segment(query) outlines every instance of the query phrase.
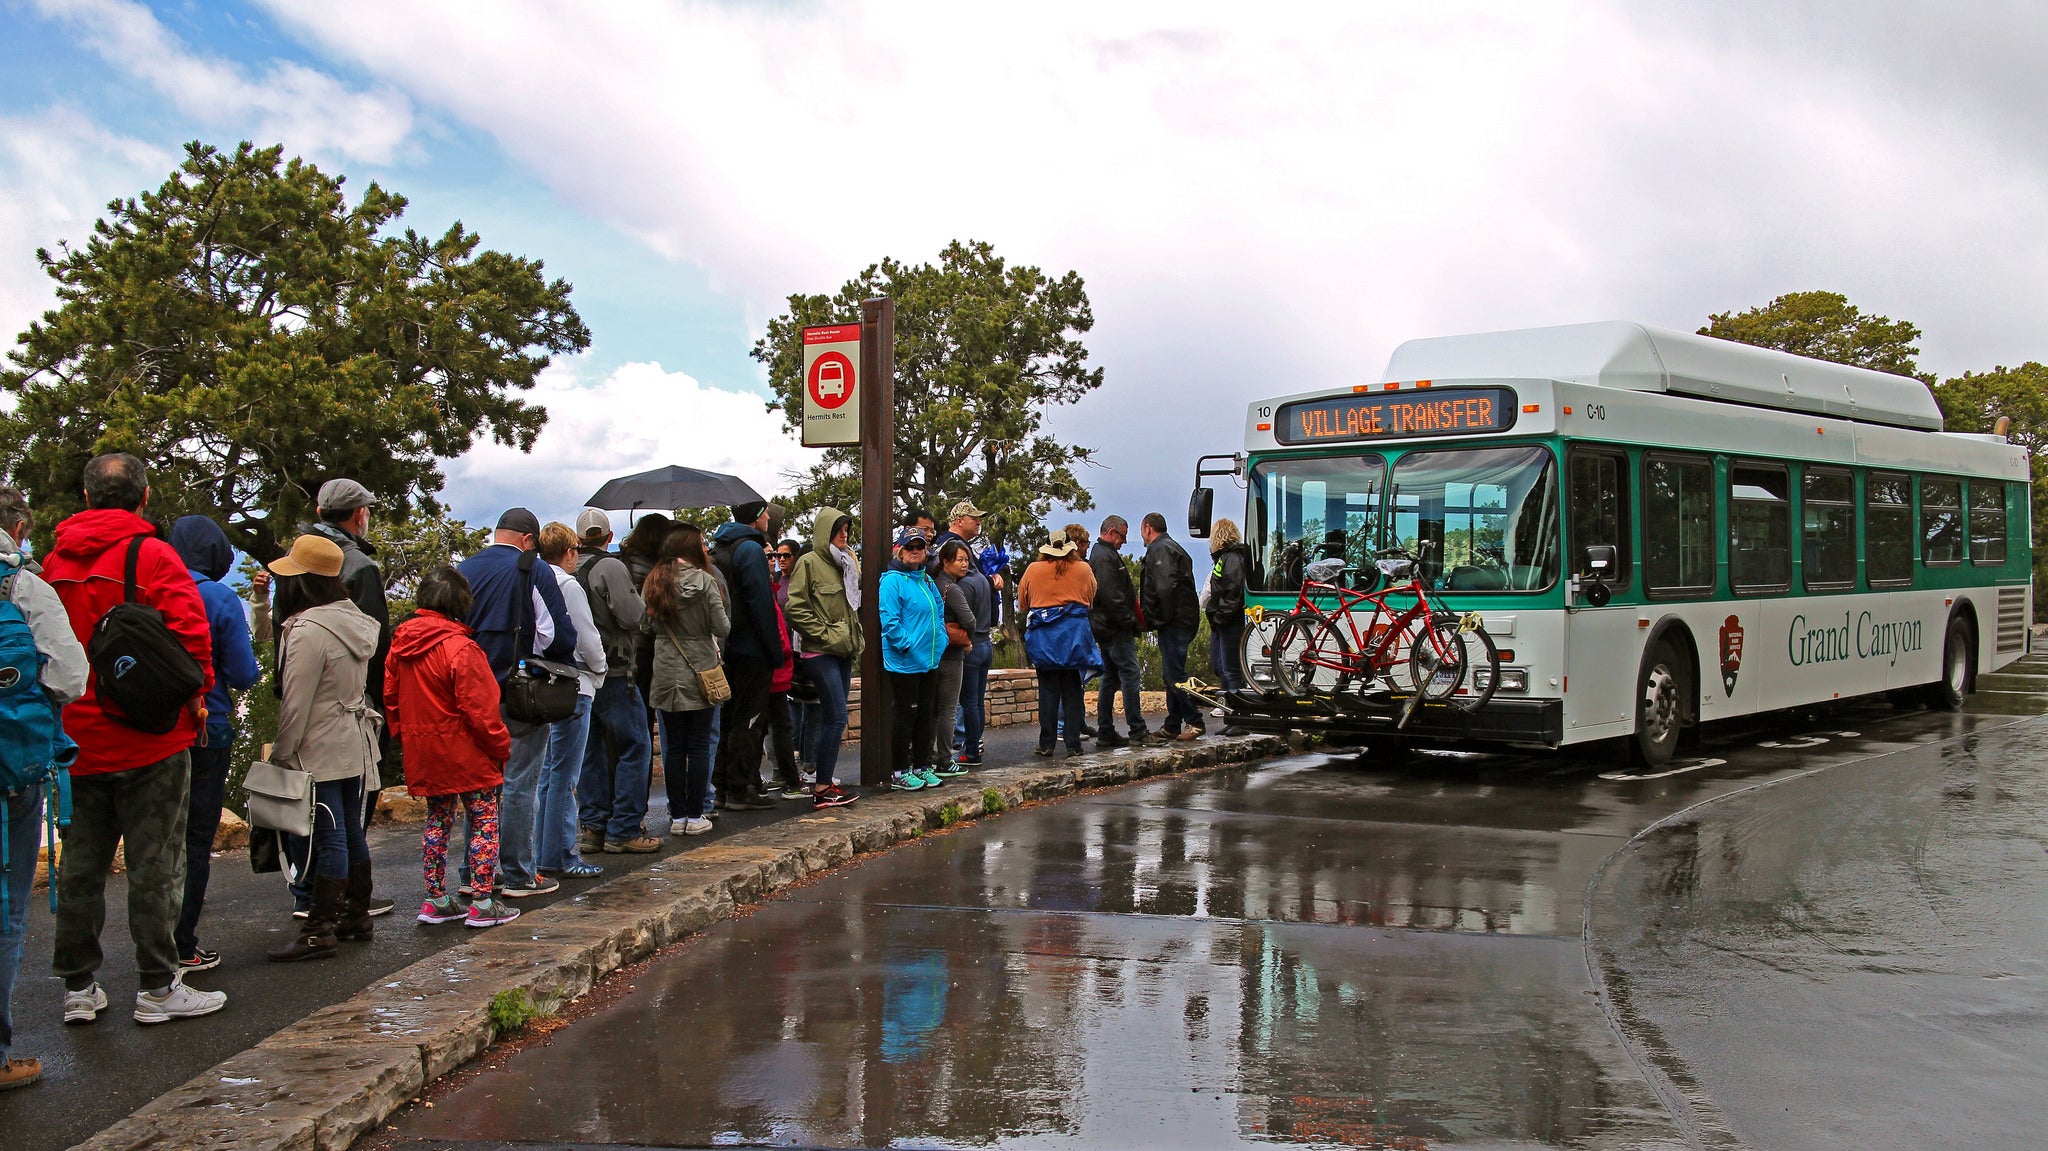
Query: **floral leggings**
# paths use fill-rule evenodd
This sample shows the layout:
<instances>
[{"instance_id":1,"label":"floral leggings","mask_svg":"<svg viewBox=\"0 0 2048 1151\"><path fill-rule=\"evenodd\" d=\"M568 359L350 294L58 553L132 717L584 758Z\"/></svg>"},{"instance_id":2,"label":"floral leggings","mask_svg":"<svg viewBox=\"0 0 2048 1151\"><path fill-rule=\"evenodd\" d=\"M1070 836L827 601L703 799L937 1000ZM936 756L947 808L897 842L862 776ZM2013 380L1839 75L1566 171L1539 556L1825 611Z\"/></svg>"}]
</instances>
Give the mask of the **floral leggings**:
<instances>
[{"instance_id":1,"label":"floral leggings","mask_svg":"<svg viewBox=\"0 0 2048 1151\"><path fill-rule=\"evenodd\" d=\"M457 819L458 804L467 811L468 825L467 841L472 887L476 899L489 899L494 891L499 852L498 822L501 786L462 793L428 796L428 816L423 835L424 874L427 898L436 902L446 897L445 873L448 849Z\"/></svg>"}]
</instances>

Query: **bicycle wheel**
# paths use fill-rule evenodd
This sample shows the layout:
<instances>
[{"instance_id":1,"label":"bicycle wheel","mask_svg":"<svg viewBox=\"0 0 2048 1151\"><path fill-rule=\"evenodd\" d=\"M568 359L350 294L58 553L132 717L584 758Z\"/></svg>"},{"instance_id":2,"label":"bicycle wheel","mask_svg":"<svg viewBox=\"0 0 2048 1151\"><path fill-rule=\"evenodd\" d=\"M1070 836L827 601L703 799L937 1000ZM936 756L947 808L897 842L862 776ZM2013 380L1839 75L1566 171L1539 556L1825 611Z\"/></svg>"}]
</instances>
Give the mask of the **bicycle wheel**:
<instances>
[{"instance_id":1,"label":"bicycle wheel","mask_svg":"<svg viewBox=\"0 0 2048 1151\"><path fill-rule=\"evenodd\" d=\"M1408 665L1411 688L1422 701L1436 703L1452 699L1463 684L1468 674L1467 653L1459 631L1457 617L1445 613L1431 618L1429 625L1414 640L1410 648Z\"/></svg>"},{"instance_id":2,"label":"bicycle wheel","mask_svg":"<svg viewBox=\"0 0 2048 1151\"><path fill-rule=\"evenodd\" d=\"M1288 613L1263 613L1256 622L1248 621L1244 631L1240 665L1243 669L1248 687L1252 690L1262 692L1285 691L1284 685L1278 679L1273 658L1281 625L1292 617Z\"/></svg>"},{"instance_id":3,"label":"bicycle wheel","mask_svg":"<svg viewBox=\"0 0 2048 1151\"><path fill-rule=\"evenodd\" d=\"M1476 618L1458 616L1452 613L1440 613L1432 619L1432 629L1440 632L1446 620L1461 650L1461 659L1465 666L1464 684L1448 701L1460 711L1476 711L1490 701L1497 689L1499 673L1499 655L1492 639Z\"/></svg>"},{"instance_id":4,"label":"bicycle wheel","mask_svg":"<svg viewBox=\"0 0 2048 1151\"><path fill-rule=\"evenodd\" d=\"M1349 689L1354 663L1349 641L1332 621L1313 615L1294 615L1284 621L1275 637L1273 664L1280 683L1290 694L1304 697L1340 693Z\"/></svg>"}]
</instances>

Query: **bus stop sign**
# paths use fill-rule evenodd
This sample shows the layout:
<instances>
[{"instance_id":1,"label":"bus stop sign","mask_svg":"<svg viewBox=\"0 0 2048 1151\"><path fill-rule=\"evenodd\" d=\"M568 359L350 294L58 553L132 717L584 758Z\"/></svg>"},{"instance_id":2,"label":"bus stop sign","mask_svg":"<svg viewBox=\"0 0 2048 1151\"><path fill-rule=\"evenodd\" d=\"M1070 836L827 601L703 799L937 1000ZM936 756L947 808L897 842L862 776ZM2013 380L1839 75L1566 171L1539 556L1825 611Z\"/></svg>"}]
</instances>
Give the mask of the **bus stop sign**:
<instances>
[{"instance_id":1,"label":"bus stop sign","mask_svg":"<svg viewBox=\"0 0 2048 1151\"><path fill-rule=\"evenodd\" d=\"M859 402L860 324L807 327L802 330L805 393L801 443L809 448L860 444Z\"/></svg>"}]
</instances>

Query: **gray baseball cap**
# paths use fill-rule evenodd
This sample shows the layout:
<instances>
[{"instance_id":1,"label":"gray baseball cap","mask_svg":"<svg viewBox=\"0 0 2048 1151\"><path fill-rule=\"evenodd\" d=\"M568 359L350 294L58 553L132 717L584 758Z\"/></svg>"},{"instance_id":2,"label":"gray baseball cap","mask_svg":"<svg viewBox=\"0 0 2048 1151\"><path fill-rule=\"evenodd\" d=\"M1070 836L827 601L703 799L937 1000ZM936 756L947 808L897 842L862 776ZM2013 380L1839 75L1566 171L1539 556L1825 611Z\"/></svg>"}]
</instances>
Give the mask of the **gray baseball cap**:
<instances>
[{"instance_id":1,"label":"gray baseball cap","mask_svg":"<svg viewBox=\"0 0 2048 1151\"><path fill-rule=\"evenodd\" d=\"M594 508L585 508L577 517L575 526L578 536L586 540L596 540L611 534L612 530L608 515L604 511Z\"/></svg>"},{"instance_id":2,"label":"gray baseball cap","mask_svg":"<svg viewBox=\"0 0 2048 1151\"><path fill-rule=\"evenodd\" d=\"M375 506L377 501L367 488L352 479L338 478L325 482L318 491L316 503L319 508L328 511L351 511L365 507Z\"/></svg>"}]
</instances>

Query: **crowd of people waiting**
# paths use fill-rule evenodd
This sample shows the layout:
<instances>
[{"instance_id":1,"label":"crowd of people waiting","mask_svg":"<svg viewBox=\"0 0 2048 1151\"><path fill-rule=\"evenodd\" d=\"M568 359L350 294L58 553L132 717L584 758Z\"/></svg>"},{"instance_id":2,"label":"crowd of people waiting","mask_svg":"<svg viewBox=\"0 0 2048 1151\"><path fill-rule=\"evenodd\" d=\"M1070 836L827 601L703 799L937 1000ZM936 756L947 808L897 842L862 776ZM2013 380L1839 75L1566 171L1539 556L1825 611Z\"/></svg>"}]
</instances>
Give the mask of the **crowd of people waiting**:
<instances>
[{"instance_id":1,"label":"crowd of people waiting","mask_svg":"<svg viewBox=\"0 0 2048 1151\"><path fill-rule=\"evenodd\" d=\"M426 799L421 923L494 927L519 915L506 901L556 891L562 879L602 874L592 855L658 851L645 825L658 740L672 835L702 835L723 810L769 809L788 799L831 809L857 800L836 778L851 686L863 651L862 590L851 516L818 508L808 546L781 535L783 509L761 500L740 503L714 532L658 513L641 516L615 550L608 514L586 507L572 527L511 508L476 555L425 572L412 589L415 611L394 628L367 528L375 497L357 481L334 478L318 489L315 520L249 584L249 610L227 580L235 552L212 518L187 515L163 531L143 515L150 489L142 460L110 452L84 468L85 509L58 524L46 566L30 558L31 509L19 491L0 485L0 750L21 763L0 762L0 1091L37 1081L40 1063L12 1056L11 1000L43 824L46 772L68 765L70 811L55 869L54 972L64 980L64 1022L89 1025L109 1004L98 980L107 875L122 844L139 985L133 1018L147 1025L218 1012L227 994L185 986L185 976L220 964L198 933L236 737L234 693L257 687L257 645L273 641L278 724L264 761L310 778L312 834L274 838L298 929L267 958L286 963L335 955L341 943L368 940L392 901L376 896L366 831L396 738L408 793ZM1200 739L1205 720L1181 684L1201 610L1210 616L1212 663L1225 688L1237 687L1248 555L1231 520L1215 524L1205 602L1199 601L1191 559L1156 512L1140 522L1144 554L1136 582L1122 560L1129 525L1110 515L1093 541L1079 524L1053 534L1018 578L1014 600L1038 680L1039 756L1144 742ZM984 512L961 500L942 529L927 512L906 513L877 593L883 661L892 697L890 790L933 788L983 765L989 674L1005 607L1004 555L975 549ZM1168 691L1164 725L1151 733L1141 709L1137 638L1156 632ZM509 708L523 678L573 676L576 701L539 721ZM151 674L188 656L197 680L157 723L143 719ZM458 830L467 846L451 893L445 863ZM1087 724L1083 682L1100 673L1096 726ZM1119 693L1128 735L1113 723Z\"/></svg>"}]
</instances>

